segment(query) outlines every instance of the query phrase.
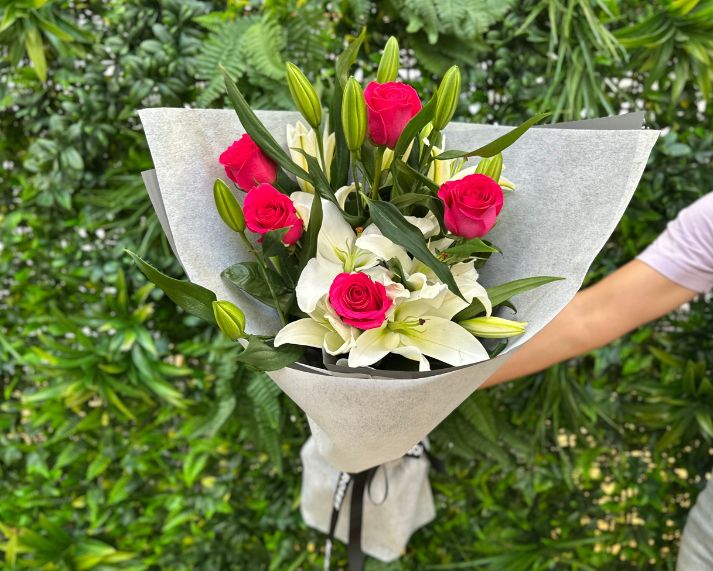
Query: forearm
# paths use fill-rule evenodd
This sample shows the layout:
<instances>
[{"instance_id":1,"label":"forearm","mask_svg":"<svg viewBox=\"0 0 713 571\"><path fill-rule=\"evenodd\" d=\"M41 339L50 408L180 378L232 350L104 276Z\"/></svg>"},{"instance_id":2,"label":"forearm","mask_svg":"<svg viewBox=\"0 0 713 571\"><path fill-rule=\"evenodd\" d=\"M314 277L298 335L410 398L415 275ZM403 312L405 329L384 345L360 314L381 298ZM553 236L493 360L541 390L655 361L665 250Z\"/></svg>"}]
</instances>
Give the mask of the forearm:
<instances>
[{"instance_id":1,"label":"forearm","mask_svg":"<svg viewBox=\"0 0 713 571\"><path fill-rule=\"evenodd\" d=\"M675 284L641 261L634 260L595 285L579 292L558 316L529 341L483 385L490 386L527 375L547 368L552 365L603 346L634 329L667 313L694 297L696 292Z\"/></svg>"}]
</instances>

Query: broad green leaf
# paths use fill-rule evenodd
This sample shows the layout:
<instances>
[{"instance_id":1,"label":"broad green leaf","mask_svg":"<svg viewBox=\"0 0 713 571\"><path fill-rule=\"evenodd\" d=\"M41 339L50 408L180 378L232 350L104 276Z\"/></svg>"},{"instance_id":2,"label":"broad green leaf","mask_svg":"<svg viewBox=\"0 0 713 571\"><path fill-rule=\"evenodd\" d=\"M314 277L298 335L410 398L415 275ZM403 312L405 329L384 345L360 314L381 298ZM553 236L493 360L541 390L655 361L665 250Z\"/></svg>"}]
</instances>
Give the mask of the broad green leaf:
<instances>
[{"instance_id":1,"label":"broad green leaf","mask_svg":"<svg viewBox=\"0 0 713 571\"><path fill-rule=\"evenodd\" d=\"M285 227L269 231L262 236L262 250L265 257L281 256L285 251L287 247L283 241L284 236L291 230L291 227Z\"/></svg>"},{"instance_id":2,"label":"broad green leaf","mask_svg":"<svg viewBox=\"0 0 713 571\"><path fill-rule=\"evenodd\" d=\"M540 113L532 117L517 127L491 142L470 152L466 151L452 150L446 151L440 154L435 158L438 160L444 160L465 157L477 156L486 158L493 157L507 148L515 142L531 127L552 114L548 112L546 113Z\"/></svg>"},{"instance_id":3,"label":"broad green leaf","mask_svg":"<svg viewBox=\"0 0 713 571\"><path fill-rule=\"evenodd\" d=\"M406 249L410 253L433 270L441 281L455 294L462 298L463 297L448 266L437 259L429 249L422 233L417 227L409 223L403 216L396 206L388 202L368 200L370 216L384 236Z\"/></svg>"},{"instance_id":4,"label":"broad green leaf","mask_svg":"<svg viewBox=\"0 0 713 571\"><path fill-rule=\"evenodd\" d=\"M300 167L293 162L287 153L277 142L272 135L257 117L226 70L222 67L227 92L242 126L260 148L264 152L284 169L304 180L312 181L312 177Z\"/></svg>"},{"instance_id":5,"label":"broad green leaf","mask_svg":"<svg viewBox=\"0 0 713 571\"><path fill-rule=\"evenodd\" d=\"M437 96L435 92L429 102L407 123L402 132L393 151L393 157L402 157L411 143L418 135L425 126L430 122L434 115L437 103Z\"/></svg>"},{"instance_id":6,"label":"broad green leaf","mask_svg":"<svg viewBox=\"0 0 713 571\"><path fill-rule=\"evenodd\" d=\"M167 276L146 262L130 250L125 250L133 259L147 278L165 292L168 297L187 312L211 323L216 324L211 303L216 300L216 295L209 290L197 284L187 281L180 280Z\"/></svg>"},{"instance_id":7,"label":"broad green leaf","mask_svg":"<svg viewBox=\"0 0 713 571\"><path fill-rule=\"evenodd\" d=\"M536 288L551 282L565 279L560 277L541 276L519 279L486 289L493 308L504 303L514 296ZM458 313L452 320L459 321L472 318L485 311L479 300L474 299L470 306Z\"/></svg>"},{"instance_id":8,"label":"broad green leaf","mask_svg":"<svg viewBox=\"0 0 713 571\"><path fill-rule=\"evenodd\" d=\"M274 301L270 293L268 286L261 269L258 263L253 261L237 263L225 269L220 275L229 282L263 303L271 307L275 307ZM275 272L271 269L267 269L267 274L270 278L274 289L281 307L286 308L290 305L292 298L292 294L285 285L280 275Z\"/></svg>"},{"instance_id":9,"label":"broad green leaf","mask_svg":"<svg viewBox=\"0 0 713 571\"><path fill-rule=\"evenodd\" d=\"M278 370L286 367L297 361L302 355L304 351L304 347L293 345L283 345L277 348L272 345L272 341L267 341L255 335L249 337L249 341L248 345L243 352L239 354L236 360L250 366L262 371L269 371Z\"/></svg>"}]
</instances>

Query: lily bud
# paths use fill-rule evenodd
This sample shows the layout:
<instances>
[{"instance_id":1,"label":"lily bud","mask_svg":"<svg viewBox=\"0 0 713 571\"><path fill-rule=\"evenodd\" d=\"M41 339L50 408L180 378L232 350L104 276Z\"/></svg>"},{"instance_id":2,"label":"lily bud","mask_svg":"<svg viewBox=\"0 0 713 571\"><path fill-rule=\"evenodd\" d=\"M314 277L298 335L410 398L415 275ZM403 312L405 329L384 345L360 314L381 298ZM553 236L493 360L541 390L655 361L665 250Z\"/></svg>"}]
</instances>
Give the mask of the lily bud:
<instances>
[{"instance_id":1,"label":"lily bud","mask_svg":"<svg viewBox=\"0 0 713 571\"><path fill-rule=\"evenodd\" d=\"M223 333L233 340L237 340L245 336L245 315L239 308L229 301L222 300L220 301L213 301L212 305L215 319L218 326Z\"/></svg>"},{"instance_id":2,"label":"lily bud","mask_svg":"<svg viewBox=\"0 0 713 571\"><path fill-rule=\"evenodd\" d=\"M476 167L475 172L481 174L488 176L496 181L500 181L503 165L503 158L501 153L499 153L493 157L481 159Z\"/></svg>"},{"instance_id":3,"label":"lily bud","mask_svg":"<svg viewBox=\"0 0 713 571\"><path fill-rule=\"evenodd\" d=\"M227 185L220 179L216 179L214 186L214 199L218 213L227 226L236 232L244 232L246 226L242 208Z\"/></svg>"},{"instance_id":4,"label":"lily bud","mask_svg":"<svg viewBox=\"0 0 713 571\"><path fill-rule=\"evenodd\" d=\"M475 336L485 338L506 338L519 335L525 332L526 322L519 322L497 317L478 317L459 322L459 325L463 327Z\"/></svg>"},{"instance_id":5,"label":"lily bud","mask_svg":"<svg viewBox=\"0 0 713 571\"><path fill-rule=\"evenodd\" d=\"M400 58L399 47L397 39L391 36L386 44L378 68L376 81L379 83L385 83L397 80L400 64Z\"/></svg>"},{"instance_id":6,"label":"lily bud","mask_svg":"<svg viewBox=\"0 0 713 571\"><path fill-rule=\"evenodd\" d=\"M363 92L361 86L353 76L347 81L344 92L342 106L342 124L347 146L351 152L356 152L360 150L366 136L367 124L366 106Z\"/></svg>"},{"instance_id":7,"label":"lily bud","mask_svg":"<svg viewBox=\"0 0 713 571\"><path fill-rule=\"evenodd\" d=\"M286 68L288 87L294 102L300 112L307 121L314 129L318 128L321 122L322 109L320 101L314 88L307 78L299 68L291 63L287 63Z\"/></svg>"},{"instance_id":8,"label":"lily bud","mask_svg":"<svg viewBox=\"0 0 713 571\"><path fill-rule=\"evenodd\" d=\"M457 107L461 88L461 75L458 66L452 66L445 74L438 88L436 110L432 121L434 129L440 131L446 126L453 116Z\"/></svg>"}]
</instances>

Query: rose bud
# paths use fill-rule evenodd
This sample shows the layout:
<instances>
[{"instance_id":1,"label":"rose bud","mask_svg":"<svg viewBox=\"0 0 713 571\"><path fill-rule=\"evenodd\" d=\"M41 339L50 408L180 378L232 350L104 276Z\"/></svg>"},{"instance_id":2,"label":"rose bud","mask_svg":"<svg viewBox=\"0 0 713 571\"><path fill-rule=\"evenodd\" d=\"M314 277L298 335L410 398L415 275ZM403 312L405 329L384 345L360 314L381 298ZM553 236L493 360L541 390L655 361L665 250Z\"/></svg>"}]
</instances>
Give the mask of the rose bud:
<instances>
[{"instance_id":1,"label":"rose bud","mask_svg":"<svg viewBox=\"0 0 713 571\"><path fill-rule=\"evenodd\" d=\"M395 37L391 36L386 44L381 58L377 72L377 77L376 81L379 83L385 83L397 80L400 63L400 57L398 41Z\"/></svg>"},{"instance_id":2,"label":"rose bud","mask_svg":"<svg viewBox=\"0 0 713 571\"><path fill-rule=\"evenodd\" d=\"M329 291L329 301L335 311L341 318L344 323L362 330L374 329L380 327L386 319L386 314L392 304L392 300L388 298L384 285L374 281L364 273L358 272L356 273L341 273L334 278Z\"/></svg>"},{"instance_id":3,"label":"rose bud","mask_svg":"<svg viewBox=\"0 0 713 571\"><path fill-rule=\"evenodd\" d=\"M496 218L503 206L503 191L497 182L491 178L482 174L471 174L461 179L448 181L439 187L438 196L443 202L445 206L444 222L448 231L455 235L469 239L483 236L489 232L495 224Z\"/></svg>"},{"instance_id":4,"label":"rose bud","mask_svg":"<svg viewBox=\"0 0 713 571\"><path fill-rule=\"evenodd\" d=\"M477 337L486 338L506 338L518 335L524 333L528 322L520 322L492 316L490 317L478 317L467 320L461 321L458 324Z\"/></svg>"},{"instance_id":5,"label":"rose bud","mask_svg":"<svg viewBox=\"0 0 713 571\"><path fill-rule=\"evenodd\" d=\"M231 339L236 340L242 338L245 333L245 316L242 310L229 301L222 300L212 302L213 311L216 322L221 331Z\"/></svg>"},{"instance_id":6,"label":"rose bud","mask_svg":"<svg viewBox=\"0 0 713 571\"><path fill-rule=\"evenodd\" d=\"M318 128L321 122L322 110L320 101L314 88L307 78L299 68L291 63L286 63L286 71L288 87L293 100L299 111L307 121L314 129Z\"/></svg>"},{"instance_id":7,"label":"rose bud","mask_svg":"<svg viewBox=\"0 0 713 571\"><path fill-rule=\"evenodd\" d=\"M260 148L248 134L244 134L240 139L236 141L219 156L219 163L224 166L226 175L242 189L246 191L259 184L264 183L272 184L276 180L277 166Z\"/></svg>"},{"instance_id":8,"label":"rose bud","mask_svg":"<svg viewBox=\"0 0 713 571\"><path fill-rule=\"evenodd\" d=\"M245 228L245 221L242 209L232 192L224 182L220 179L216 179L214 186L214 200L218 213L229 228L236 232L244 232Z\"/></svg>"},{"instance_id":9,"label":"rose bud","mask_svg":"<svg viewBox=\"0 0 713 571\"><path fill-rule=\"evenodd\" d=\"M367 115L364 94L359 83L354 77L350 77L346 84L343 96L342 107L342 122L344 134L348 149L352 152L359 152L366 136L367 122Z\"/></svg>"},{"instance_id":10,"label":"rose bud","mask_svg":"<svg viewBox=\"0 0 713 571\"><path fill-rule=\"evenodd\" d=\"M364 91L364 97L366 102L369 134L375 145L386 146L390 149L394 148L405 126L421 109L422 105L417 93L413 87L402 83L396 82L381 83L371 82Z\"/></svg>"},{"instance_id":11,"label":"rose bud","mask_svg":"<svg viewBox=\"0 0 713 571\"><path fill-rule=\"evenodd\" d=\"M461 87L461 75L458 66L452 66L445 74L438 88L437 95L436 109L432 123L435 130L439 131L444 129L455 113L459 99Z\"/></svg>"},{"instance_id":12,"label":"rose bud","mask_svg":"<svg viewBox=\"0 0 713 571\"><path fill-rule=\"evenodd\" d=\"M283 228L290 228L282 239L283 243L287 245L294 244L302 235L304 226L303 221L297 214L295 207L290 198L269 184L260 184L249 191L245 198L243 206L244 214L247 227L253 232L263 235L271 231Z\"/></svg>"}]
</instances>

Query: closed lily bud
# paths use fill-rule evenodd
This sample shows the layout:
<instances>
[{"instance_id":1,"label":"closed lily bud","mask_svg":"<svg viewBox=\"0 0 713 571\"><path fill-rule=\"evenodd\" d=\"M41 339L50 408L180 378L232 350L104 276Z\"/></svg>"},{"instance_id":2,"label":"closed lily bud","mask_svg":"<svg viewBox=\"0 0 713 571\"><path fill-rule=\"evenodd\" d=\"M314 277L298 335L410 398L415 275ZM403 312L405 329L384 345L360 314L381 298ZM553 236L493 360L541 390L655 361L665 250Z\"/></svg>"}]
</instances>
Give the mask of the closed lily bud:
<instances>
[{"instance_id":1,"label":"closed lily bud","mask_svg":"<svg viewBox=\"0 0 713 571\"><path fill-rule=\"evenodd\" d=\"M363 92L361 86L353 76L347 81L344 92L342 106L342 122L345 139L348 147L350 151L355 152L359 151L366 137L367 123L366 105Z\"/></svg>"},{"instance_id":2,"label":"closed lily bud","mask_svg":"<svg viewBox=\"0 0 713 571\"><path fill-rule=\"evenodd\" d=\"M233 340L237 340L245 336L245 314L230 301L222 300L212 302L212 305L215 319L218 326L223 333Z\"/></svg>"},{"instance_id":3,"label":"closed lily bud","mask_svg":"<svg viewBox=\"0 0 713 571\"><path fill-rule=\"evenodd\" d=\"M496 181L500 181L503 165L503 158L501 153L499 153L493 157L481 159L476 167L475 172L481 174L488 176Z\"/></svg>"},{"instance_id":4,"label":"closed lily bud","mask_svg":"<svg viewBox=\"0 0 713 571\"><path fill-rule=\"evenodd\" d=\"M446 73L441 82L437 92L437 97L436 110L432 121L434 129L439 131L444 129L453 116L457 107L461 88L461 75L458 66L452 66Z\"/></svg>"},{"instance_id":5,"label":"closed lily bud","mask_svg":"<svg viewBox=\"0 0 713 571\"><path fill-rule=\"evenodd\" d=\"M400 64L400 58L399 47L397 39L391 36L386 44L378 68L376 81L379 83L385 83L397 80Z\"/></svg>"},{"instance_id":6,"label":"closed lily bud","mask_svg":"<svg viewBox=\"0 0 713 571\"><path fill-rule=\"evenodd\" d=\"M228 186L220 179L216 179L214 186L214 199L218 213L227 226L236 232L244 232L246 226L243 212L241 207Z\"/></svg>"},{"instance_id":7,"label":"closed lily bud","mask_svg":"<svg viewBox=\"0 0 713 571\"><path fill-rule=\"evenodd\" d=\"M294 102L300 112L307 121L313 128L317 129L321 122L322 109L320 101L314 88L307 78L298 67L291 63L287 63L286 68L288 87Z\"/></svg>"},{"instance_id":8,"label":"closed lily bud","mask_svg":"<svg viewBox=\"0 0 713 571\"><path fill-rule=\"evenodd\" d=\"M525 332L526 322L519 322L497 317L479 317L459 322L459 325L463 327L475 336L485 338L506 338L519 335Z\"/></svg>"}]
</instances>

